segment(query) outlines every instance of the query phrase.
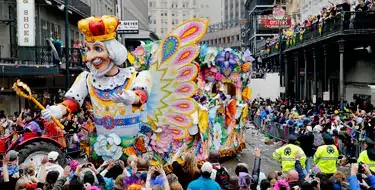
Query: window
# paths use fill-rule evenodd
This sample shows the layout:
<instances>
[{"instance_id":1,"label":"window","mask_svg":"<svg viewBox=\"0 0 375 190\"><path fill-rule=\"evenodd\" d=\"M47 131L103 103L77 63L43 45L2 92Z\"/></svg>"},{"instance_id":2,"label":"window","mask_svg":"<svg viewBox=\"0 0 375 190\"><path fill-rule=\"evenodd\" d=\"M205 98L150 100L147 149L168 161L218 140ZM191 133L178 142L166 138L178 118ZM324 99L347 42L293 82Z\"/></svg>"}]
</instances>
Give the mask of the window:
<instances>
[{"instance_id":1,"label":"window","mask_svg":"<svg viewBox=\"0 0 375 190\"><path fill-rule=\"evenodd\" d=\"M178 3L176 2L172 2L171 5L172 8L177 8L178 7Z\"/></svg>"},{"instance_id":2,"label":"window","mask_svg":"<svg viewBox=\"0 0 375 190\"><path fill-rule=\"evenodd\" d=\"M172 25L175 25L179 23L178 19L172 19Z\"/></svg>"},{"instance_id":3,"label":"window","mask_svg":"<svg viewBox=\"0 0 375 190\"><path fill-rule=\"evenodd\" d=\"M168 23L167 19L162 19L161 22L162 25L167 25Z\"/></svg>"},{"instance_id":4,"label":"window","mask_svg":"<svg viewBox=\"0 0 375 190\"><path fill-rule=\"evenodd\" d=\"M151 0L149 3L149 7L152 8L153 6L153 2Z\"/></svg>"}]
</instances>

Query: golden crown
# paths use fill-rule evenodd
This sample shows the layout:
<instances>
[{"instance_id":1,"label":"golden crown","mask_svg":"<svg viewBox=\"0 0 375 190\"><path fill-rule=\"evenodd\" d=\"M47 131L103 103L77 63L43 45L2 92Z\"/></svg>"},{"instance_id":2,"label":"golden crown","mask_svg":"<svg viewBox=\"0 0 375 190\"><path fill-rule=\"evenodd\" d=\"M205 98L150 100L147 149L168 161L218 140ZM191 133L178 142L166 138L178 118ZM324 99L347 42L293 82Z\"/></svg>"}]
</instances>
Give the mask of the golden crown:
<instances>
[{"instance_id":1,"label":"golden crown","mask_svg":"<svg viewBox=\"0 0 375 190\"><path fill-rule=\"evenodd\" d=\"M85 39L87 42L104 41L110 40L115 38L116 36L116 31L118 26L120 22L118 18L114 16L105 15L101 17L91 17L84 19L80 20L78 23L78 27L81 32L85 35Z\"/></svg>"}]
</instances>

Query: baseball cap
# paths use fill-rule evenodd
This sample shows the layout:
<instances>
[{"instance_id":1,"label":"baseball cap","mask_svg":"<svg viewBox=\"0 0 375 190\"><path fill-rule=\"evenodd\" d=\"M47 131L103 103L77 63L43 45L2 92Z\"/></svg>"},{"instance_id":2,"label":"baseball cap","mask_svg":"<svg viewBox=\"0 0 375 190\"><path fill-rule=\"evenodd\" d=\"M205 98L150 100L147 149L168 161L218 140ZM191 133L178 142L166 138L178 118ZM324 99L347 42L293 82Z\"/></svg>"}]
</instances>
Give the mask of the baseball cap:
<instances>
[{"instance_id":1,"label":"baseball cap","mask_svg":"<svg viewBox=\"0 0 375 190\"><path fill-rule=\"evenodd\" d=\"M211 163L210 162L206 162L202 165L201 170L203 172L205 172L212 173L213 169L213 167Z\"/></svg>"},{"instance_id":2,"label":"baseball cap","mask_svg":"<svg viewBox=\"0 0 375 190\"><path fill-rule=\"evenodd\" d=\"M9 161L13 161L17 159L19 153L18 152L14 150L10 150L7 154L9 158Z\"/></svg>"},{"instance_id":3,"label":"baseball cap","mask_svg":"<svg viewBox=\"0 0 375 190\"><path fill-rule=\"evenodd\" d=\"M56 161L59 155L59 153L55 151L51 151L48 155L48 161Z\"/></svg>"}]
</instances>

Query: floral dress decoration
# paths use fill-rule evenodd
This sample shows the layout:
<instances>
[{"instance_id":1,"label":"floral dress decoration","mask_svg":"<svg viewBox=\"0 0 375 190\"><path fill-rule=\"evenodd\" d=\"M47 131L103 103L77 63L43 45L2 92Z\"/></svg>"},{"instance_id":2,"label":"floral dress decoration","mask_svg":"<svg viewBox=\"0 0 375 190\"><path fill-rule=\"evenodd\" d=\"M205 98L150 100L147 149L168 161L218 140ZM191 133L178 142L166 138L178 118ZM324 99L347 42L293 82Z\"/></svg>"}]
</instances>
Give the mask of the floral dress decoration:
<instances>
[{"instance_id":1,"label":"floral dress decoration","mask_svg":"<svg viewBox=\"0 0 375 190\"><path fill-rule=\"evenodd\" d=\"M98 156L102 156L103 160L108 160L112 159L117 160L122 156L122 147L120 146L121 142L121 138L116 134L112 133L107 136L101 135L100 135L97 137L95 145L94 143L94 148L95 152Z\"/></svg>"}]
</instances>

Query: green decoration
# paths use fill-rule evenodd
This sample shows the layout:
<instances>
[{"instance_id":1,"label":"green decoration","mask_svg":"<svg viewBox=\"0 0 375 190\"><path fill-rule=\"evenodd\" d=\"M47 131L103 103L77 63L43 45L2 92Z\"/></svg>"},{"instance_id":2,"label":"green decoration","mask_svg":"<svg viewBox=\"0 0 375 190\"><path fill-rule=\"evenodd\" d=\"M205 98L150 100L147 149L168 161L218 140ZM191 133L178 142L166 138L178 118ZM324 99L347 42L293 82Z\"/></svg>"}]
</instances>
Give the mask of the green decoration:
<instances>
[{"instance_id":1,"label":"green decoration","mask_svg":"<svg viewBox=\"0 0 375 190\"><path fill-rule=\"evenodd\" d=\"M130 146L134 144L136 139L135 137L121 137L121 147L125 148Z\"/></svg>"}]
</instances>

